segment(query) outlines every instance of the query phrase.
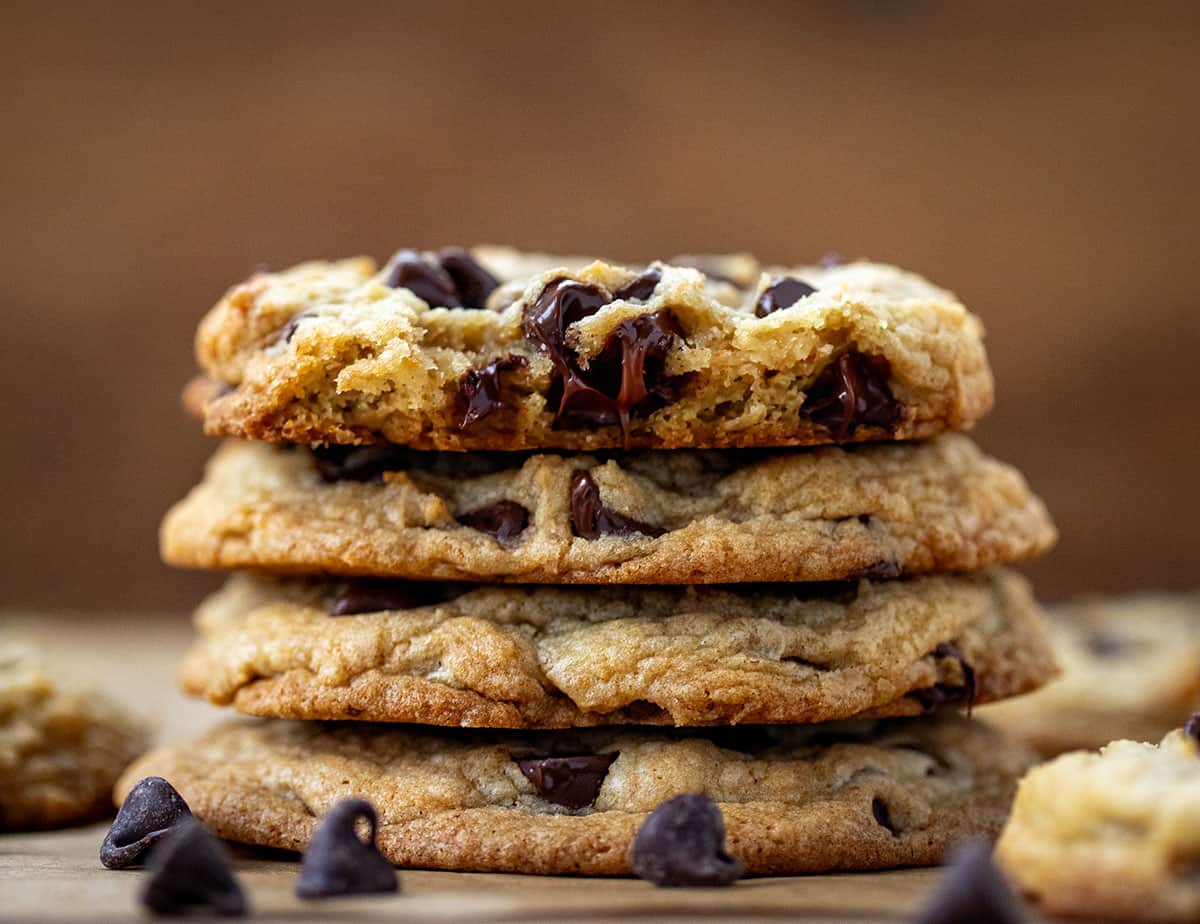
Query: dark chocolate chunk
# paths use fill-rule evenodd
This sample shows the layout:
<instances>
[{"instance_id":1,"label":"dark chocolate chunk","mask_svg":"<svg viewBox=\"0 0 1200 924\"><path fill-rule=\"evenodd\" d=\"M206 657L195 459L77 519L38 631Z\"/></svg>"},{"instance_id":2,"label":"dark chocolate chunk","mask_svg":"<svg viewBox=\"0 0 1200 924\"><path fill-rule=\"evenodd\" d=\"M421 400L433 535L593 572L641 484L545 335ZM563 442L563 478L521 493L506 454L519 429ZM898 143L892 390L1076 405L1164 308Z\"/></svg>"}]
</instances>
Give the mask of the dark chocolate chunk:
<instances>
[{"instance_id":1,"label":"dark chocolate chunk","mask_svg":"<svg viewBox=\"0 0 1200 924\"><path fill-rule=\"evenodd\" d=\"M815 424L829 428L837 442L845 440L858 426L869 426L887 429L893 427L900 417L900 408L891 391L889 383L890 365L886 358L851 350L844 353L824 368L810 387L800 411L801 415Z\"/></svg>"},{"instance_id":2,"label":"dark chocolate chunk","mask_svg":"<svg viewBox=\"0 0 1200 924\"><path fill-rule=\"evenodd\" d=\"M439 307L456 308L462 305L458 290L452 277L445 269L424 259L417 251L407 249L398 251L389 261L384 271L384 283L391 288L406 288L433 308Z\"/></svg>"},{"instance_id":3,"label":"dark chocolate chunk","mask_svg":"<svg viewBox=\"0 0 1200 924\"><path fill-rule=\"evenodd\" d=\"M638 532L652 538L665 534L665 529L650 525L610 510L602 503L598 486L590 474L583 470L575 470L572 475L570 492L571 520L573 534L585 539L594 540L606 535L628 535Z\"/></svg>"},{"instance_id":4,"label":"dark chocolate chunk","mask_svg":"<svg viewBox=\"0 0 1200 924\"><path fill-rule=\"evenodd\" d=\"M954 703L965 703L967 707L967 715L971 714L976 694L976 678L974 668L969 664L955 645L948 643L942 643L935 647L931 654L935 659L952 658L958 662L963 678L962 685L937 683L930 687L914 691L912 695L916 697L926 711L930 712L943 705Z\"/></svg>"},{"instance_id":5,"label":"dark chocolate chunk","mask_svg":"<svg viewBox=\"0 0 1200 924\"><path fill-rule=\"evenodd\" d=\"M139 781L126 796L100 848L100 862L108 869L120 869L142 863L153 845L163 838L174 825L192 816L189 808L182 796L162 777L148 777Z\"/></svg>"},{"instance_id":6,"label":"dark chocolate chunk","mask_svg":"<svg viewBox=\"0 0 1200 924\"><path fill-rule=\"evenodd\" d=\"M916 917L915 924L1021 924L1025 919L1025 914L1003 875L991 860L991 846L983 840L969 841L957 849L950 859L939 885L928 903Z\"/></svg>"},{"instance_id":7,"label":"dark chocolate chunk","mask_svg":"<svg viewBox=\"0 0 1200 924\"><path fill-rule=\"evenodd\" d=\"M650 267L617 289L614 293L615 298L623 300L648 300L653 294L658 284L661 280L661 270L656 267Z\"/></svg>"},{"instance_id":8,"label":"dark chocolate chunk","mask_svg":"<svg viewBox=\"0 0 1200 924\"><path fill-rule=\"evenodd\" d=\"M458 385L459 397L459 404L462 409L462 417L458 429L465 429L494 412L502 406L500 383L500 376L502 372L525 366L527 361L521 356L510 356L495 360L480 368L468 370L461 378Z\"/></svg>"},{"instance_id":9,"label":"dark chocolate chunk","mask_svg":"<svg viewBox=\"0 0 1200 924\"><path fill-rule=\"evenodd\" d=\"M1200 745L1200 713L1192 713L1183 726L1183 734Z\"/></svg>"},{"instance_id":10,"label":"dark chocolate chunk","mask_svg":"<svg viewBox=\"0 0 1200 924\"><path fill-rule=\"evenodd\" d=\"M392 864L381 854L376 845L378 818L373 806L364 799L350 798L338 803L321 819L302 858L301 870L296 885L296 893L300 898L311 899L356 894L392 893L399 891L398 875ZM360 840L355 826L361 818L367 822L369 833L366 841Z\"/></svg>"},{"instance_id":11,"label":"dark chocolate chunk","mask_svg":"<svg viewBox=\"0 0 1200 924\"><path fill-rule=\"evenodd\" d=\"M759 297L756 306L755 312L758 317L765 317L777 311L790 307L803 298L814 293L816 289L810 285L794 277L776 277Z\"/></svg>"},{"instance_id":12,"label":"dark chocolate chunk","mask_svg":"<svg viewBox=\"0 0 1200 924\"><path fill-rule=\"evenodd\" d=\"M347 582L342 586L330 606L330 614L334 616L346 616L368 613L408 609L433 605L451 600L469 591L469 585L435 581L411 581L387 579L361 579Z\"/></svg>"},{"instance_id":13,"label":"dark chocolate chunk","mask_svg":"<svg viewBox=\"0 0 1200 924\"><path fill-rule=\"evenodd\" d=\"M886 829L894 836L898 836L898 831L890 816L890 812L886 802L881 797L875 796L872 801L872 814L877 823Z\"/></svg>"},{"instance_id":14,"label":"dark chocolate chunk","mask_svg":"<svg viewBox=\"0 0 1200 924\"><path fill-rule=\"evenodd\" d=\"M598 795L610 765L618 757L616 753L605 754L519 759L515 761L523 775L532 783L540 795L549 802L575 810L591 805Z\"/></svg>"},{"instance_id":15,"label":"dark chocolate chunk","mask_svg":"<svg viewBox=\"0 0 1200 924\"><path fill-rule=\"evenodd\" d=\"M482 308L486 306L487 298L499 285L499 281L470 255L468 251L460 247L446 247L439 251L438 258L440 265L452 280L456 289L462 306L469 308Z\"/></svg>"},{"instance_id":16,"label":"dark chocolate chunk","mask_svg":"<svg viewBox=\"0 0 1200 924\"><path fill-rule=\"evenodd\" d=\"M828 251L820 259L819 264L822 268L829 269L844 265L845 261L841 254L834 251Z\"/></svg>"},{"instance_id":17,"label":"dark chocolate chunk","mask_svg":"<svg viewBox=\"0 0 1200 924\"><path fill-rule=\"evenodd\" d=\"M153 852L150 859L152 874L145 883L141 900L155 915L178 916L195 910L210 911L223 916L240 916L247 913L247 902L219 843L195 819L187 818L175 825Z\"/></svg>"},{"instance_id":18,"label":"dark chocolate chunk","mask_svg":"<svg viewBox=\"0 0 1200 924\"><path fill-rule=\"evenodd\" d=\"M310 312L300 312L289 319L282 329L279 336L279 341L283 343L289 343L293 337L301 323L305 320L313 316Z\"/></svg>"},{"instance_id":19,"label":"dark chocolate chunk","mask_svg":"<svg viewBox=\"0 0 1200 924\"><path fill-rule=\"evenodd\" d=\"M575 356L566 343L566 329L573 323L593 315L612 300L609 294L599 287L561 278L549 281L532 305L526 308L523 320L523 326L526 336L541 351L547 353L556 366L563 366Z\"/></svg>"},{"instance_id":20,"label":"dark chocolate chunk","mask_svg":"<svg viewBox=\"0 0 1200 924\"><path fill-rule=\"evenodd\" d=\"M458 522L477 530L491 535L503 544L510 544L520 536L529 524L529 511L518 503L508 500L502 500L489 505L464 514L458 517Z\"/></svg>"},{"instance_id":21,"label":"dark chocolate chunk","mask_svg":"<svg viewBox=\"0 0 1200 924\"><path fill-rule=\"evenodd\" d=\"M725 829L721 812L711 799L701 793L679 795L660 804L641 826L631 846L630 858L634 874L659 886L671 887L688 886L727 886L740 878L743 872L742 864L725 852Z\"/></svg>"},{"instance_id":22,"label":"dark chocolate chunk","mask_svg":"<svg viewBox=\"0 0 1200 924\"><path fill-rule=\"evenodd\" d=\"M851 580L887 580L894 579L900 576L902 572L898 562L890 560L883 560L856 570L847 577Z\"/></svg>"}]
</instances>

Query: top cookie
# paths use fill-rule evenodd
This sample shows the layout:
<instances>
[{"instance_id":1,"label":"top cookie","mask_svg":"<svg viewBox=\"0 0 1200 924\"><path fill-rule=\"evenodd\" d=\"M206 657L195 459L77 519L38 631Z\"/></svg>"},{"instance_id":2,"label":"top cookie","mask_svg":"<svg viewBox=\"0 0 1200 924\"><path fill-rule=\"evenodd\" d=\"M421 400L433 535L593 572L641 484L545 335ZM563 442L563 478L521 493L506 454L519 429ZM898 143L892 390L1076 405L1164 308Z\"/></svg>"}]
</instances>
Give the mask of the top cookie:
<instances>
[{"instance_id":1,"label":"top cookie","mask_svg":"<svg viewBox=\"0 0 1200 924\"><path fill-rule=\"evenodd\" d=\"M583 258L554 258L483 247L424 253L400 251L381 270L368 258L306 263L278 273L259 273L229 291L199 326L196 353L206 375L187 389L185 400L213 434L274 441L344 443L389 442L424 449L569 449L785 446L918 438L969 427L992 407L993 389L979 322L953 295L893 266L863 262L782 269L761 266L749 256L714 258L681 257L633 269Z\"/></svg>"}]
</instances>

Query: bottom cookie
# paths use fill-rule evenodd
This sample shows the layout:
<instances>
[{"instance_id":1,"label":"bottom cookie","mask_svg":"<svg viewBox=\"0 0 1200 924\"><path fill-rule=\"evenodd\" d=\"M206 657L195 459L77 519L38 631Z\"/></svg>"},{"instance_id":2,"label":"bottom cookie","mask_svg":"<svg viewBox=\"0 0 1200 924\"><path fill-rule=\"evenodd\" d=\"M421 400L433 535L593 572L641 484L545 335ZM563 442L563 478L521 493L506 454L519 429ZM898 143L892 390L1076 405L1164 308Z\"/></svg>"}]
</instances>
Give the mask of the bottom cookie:
<instances>
[{"instance_id":1,"label":"bottom cookie","mask_svg":"<svg viewBox=\"0 0 1200 924\"><path fill-rule=\"evenodd\" d=\"M639 827L658 804L681 793L703 792L718 804L727 827L729 852L753 874L787 874L933 864L964 837L995 835L1003 824L1017 780L1032 762L1028 753L983 723L947 713L923 718L848 722L814 726L746 726L716 729L596 729L543 733L421 729L399 726L259 720L230 721L194 743L151 752L129 768L116 788L120 800L139 778L155 774L170 780L209 829L230 840L297 851L305 849L318 818L344 797L364 797L379 810L378 846L393 863L402 867L551 874L617 875L630 873L629 847Z\"/></svg>"}]
</instances>

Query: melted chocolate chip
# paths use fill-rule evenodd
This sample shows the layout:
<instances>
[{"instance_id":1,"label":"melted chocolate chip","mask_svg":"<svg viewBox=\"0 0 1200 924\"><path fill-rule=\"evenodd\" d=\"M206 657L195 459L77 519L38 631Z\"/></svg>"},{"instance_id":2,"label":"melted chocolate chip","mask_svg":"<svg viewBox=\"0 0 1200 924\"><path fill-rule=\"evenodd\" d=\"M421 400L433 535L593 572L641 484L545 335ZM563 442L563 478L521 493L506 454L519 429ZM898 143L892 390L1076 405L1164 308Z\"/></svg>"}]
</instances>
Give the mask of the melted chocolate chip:
<instances>
[{"instance_id":1,"label":"melted chocolate chip","mask_svg":"<svg viewBox=\"0 0 1200 924\"><path fill-rule=\"evenodd\" d=\"M532 783L540 795L549 802L575 810L591 805L598 795L610 765L617 757L616 753L607 754L520 759L515 761L523 775Z\"/></svg>"},{"instance_id":2,"label":"melted chocolate chip","mask_svg":"<svg viewBox=\"0 0 1200 924\"><path fill-rule=\"evenodd\" d=\"M284 326L281 331L279 337L279 342L286 343L290 343L298 328L303 321L313 316L310 312L300 312L292 317Z\"/></svg>"},{"instance_id":3,"label":"melted chocolate chip","mask_svg":"<svg viewBox=\"0 0 1200 924\"><path fill-rule=\"evenodd\" d=\"M723 886L731 884L743 875L743 866L725 851L725 829L721 813L713 801L703 794L692 793L677 796L662 803L649 816L636 835L630 850L631 865L636 875L659 886L669 887L692 886Z\"/></svg>"},{"instance_id":4,"label":"melted chocolate chip","mask_svg":"<svg viewBox=\"0 0 1200 924\"><path fill-rule=\"evenodd\" d=\"M931 654L935 659L952 658L958 662L963 678L962 685L937 683L930 687L912 692L926 711L930 712L943 705L954 703L965 703L967 707L967 715L971 714L976 694L976 678L974 668L969 664L955 645L947 643L937 645Z\"/></svg>"},{"instance_id":5,"label":"melted chocolate chip","mask_svg":"<svg viewBox=\"0 0 1200 924\"><path fill-rule=\"evenodd\" d=\"M902 572L898 562L889 560L883 560L856 570L847 577L851 580L888 580L898 578Z\"/></svg>"},{"instance_id":6,"label":"melted chocolate chip","mask_svg":"<svg viewBox=\"0 0 1200 924\"><path fill-rule=\"evenodd\" d=\"M1200 713L1194 713L1189 716L1182 729L1185 736L1200 744Z\"/></svg>"},{"instance_id":7,"label":"melted chocolate chip","mask_svg":"<svg viewBox=\"0 0 1200 924\"><path fill-rule=\"evenodd\" d=\"M777 311L790 307L803 298L816 292L815 288L799 279L785 276L775 278L759 297L756 306L755 312L758 317L765 317Z\"/></svg>"},{"instance_id":8,"label":"melted chocolate chip","mask_svg":"<svg viewBox=\"0 0 1200 924\"><path fill-rule=\"evenodd\" d=\"M572 475L570 488L571 522L573 534L585 539L594 540L606 535L628 535L638 532L652 538L665 534L665 529L650 525L610 510L602 502L597 484L588 472L576 469Z\"/></svg>"},{"instance_id":9,"label":"melted chocolate chip","mask_svg":"<svg viewBox=\"0 0 1200 924\"><path fill-rule=\"evenodd\" d=\"M958 848L950 859L947 869L937 889L927 905L917 916L915 924L962 924L967 921L976 924L1019 924L1026 919L1018 902L1003 875L992 862L990 845L983 841L972 841Z\"/></svg>"},{"instance_id":10,"label":"melted chocolate chip","mask_svg":"<svg viewBox=\"0 0 1200 924\"><path fill-rule=\"evenodd\" d=\"M406 288L433 308L440 307L454 308L462 305L458 290L452 277L445 269L426 260L417 251L405 249L397 252L389 261L385 269L384 284L392 288Z\"/></svg>"},{"instance_id":11,"label":"melted chocolate chip","mask_svg":"<svg viewBox=\"0 0 1200 924\"><path fill-rule=\"evenodd\" d=\"M871 807L873 816L877 823L886 829L894 836L898 836L898 831L890 816L890 812L886 802L881 797L875 796Z\"/></svg>"},{"instance_id":12,"label":"melted chocolate chip","mask_svg":"<svg viewBox=\"0 0 1200 924\"><path fill-rule=\"evenodd\" d=\"M191 818L191 812L181 795L162 777L148 777L139 781L126 796L101 846L99 855L102 865L110 869L122 869L142 862L152 846L164 837L170 829L184 819Z\"/></svg>"},{"instance_id":13,"label":"melted chocolate chip","mask_svg":"<svg viewBox=\"0 0 1200 924\"><path fill-rule=\"evenodd\" d=\"M572 361L574 355L566 343L566 330L570 325L593 315L612 300L606 291L597 286L575 282L568 279L559 278L551 281L545 286L535 302L524 311L523 326L527 337L539 350L548 354L560 371Z\"/></svg>"},{"instance_id":14,"label":"melted chocolate chip","mask_svg":"<svg viewBox=\"0 0 1200 924\"><path fill-rule=\"evenodd\" d=\"M529 511L518 503L508 500L501 500L492 504L461 515L456 519L462 524L492 536L505 545L512 544L527 528L529 521Z\"/></svg>"},{"instance_id":15,"label":"melted chocolate chip","mask_svg":"<svg viewBox=\"0 0 1200 924\"><path fill-rule=\"evenodd\" d=\"M468 251L460 247L447 247L438 252L438 259L441 267L453 281L462 306L470 308L485 308L488 297L499 285L499 281L470 255Z\"/></svg>"},{"instance_id":16,"label":"melted chocolate chip","mask_svg":"<svg viewBox=\"0 0 1200 924\"><path fill-rule=\"evenodd\" d=\"M858 426L869 426L887 429L893 427L900 417L900 408L891 391L889 383L890 365L885 358L851 350L842 354L822 370L810 387L800 411L801 415L815 424L829 428L837 442L844 441Z\"/></svg>"},{"instance_id":17,"label":"melted chocolate chip","mask_svg":"<svg viewBox=\"0 0 1200 924\"><path fill-rule=\"evenodd\" d=\"M459 404L462 409L462 416L459 429L465 429L494 412L502 406L500 383L500 373L525 366L527 361L521 356L509 356L504 358L494 360L481 368L468 370L459 381Z\"/></svg>"},{"instance_id":18,"label":"melted chocolate chip","mask_svg":"<svg viewBox=\"0 0 1200 924\"><path fill-rule=\"evenodd\" d=\"M145 883L141 900L154 914L174 916L197 910L211 911L223 916L241 916L247 913L246 899L218 842L195 819L187 818L175 825L152 854L150 863L153 873Z\"/></svg>"},{"instance_id":19,"label":"melted chocolate chip","mask_svg":"<svg viewBox=\"0 0 1200 924\"><path fill-rule=\"evenodd\" d=\"M410 609L433 605L455 599L468 591L470 586L436 581L425 582L384 579L363 579L345 583L331 603L329 612L333 616L346 616L368 613Z\"/></svg>"},{"instance_id":20,"label":"melted chocolate chip","mask_svg":"<svg viewBox=\"0 0 1200 924\"><path fill-rule=\"evenodd\" d=\"M624 300L637 300L644 301L650 299L661 279L661 270L655 267L650 267L623 285L614 292L614 298Z\"/></svg>"},{"instance_id":21,"label":"melted chocolate chip","mask_svg":"<svg viewBox=\"0 0 1200 924\"><path fill-rule=\"evenodd\" d=\"M398 876L392 864L381 854L376 845L378 818L374 808L367 800L353 798L340 801L323 817L303 855L301 869L296 885L296 893L300 898L311 899L355 894L395 893L399 890ZM356 823L365 818L369 831L367 842L360 840L356 831Z\"/></svg>"}]
</instances>

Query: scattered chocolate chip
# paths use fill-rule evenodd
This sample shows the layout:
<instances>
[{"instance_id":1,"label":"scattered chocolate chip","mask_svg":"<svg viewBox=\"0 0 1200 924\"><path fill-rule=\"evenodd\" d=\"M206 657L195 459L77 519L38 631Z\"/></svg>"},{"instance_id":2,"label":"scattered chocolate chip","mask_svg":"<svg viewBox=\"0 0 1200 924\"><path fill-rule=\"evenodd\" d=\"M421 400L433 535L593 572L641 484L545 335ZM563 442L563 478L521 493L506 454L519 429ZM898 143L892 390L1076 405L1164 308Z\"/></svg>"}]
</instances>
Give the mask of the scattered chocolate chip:
<instances>
[{"instance_id":1,"label":"scattered chocolate chip","mask_svg":"<svg viewBox=\"0 0 1200 924\"><path fill-rule=\"evenodd\" d=\"M610 510L602 502L597 484L588 472L576 469L572 474L570 491L571 521L573 534L585 539L594 540L606 535L628 535L638 532L652 538L665 534L665 529L650 525Z\"/></svg>"},{"instance_id":2,"label":"scattered chocolate chip","mask_svg":"<svg viewBox=\"0 0 1200 924\"><path fill-rule=\"evenodd\" d=\"M948 643L941 643L930 653L935 659L952 658L958 662L963 678L962 685L937 683L930 687L912 692L926 711L930 712L943 705L966 702L968 717L971 713L976 695L976 678L974 668L969 664L955 645Z\"/></svg>"},{"instance_id":3,"label":"scattered chocolate chip","mask_svg":"<svg viewBox=\"0 0 1200 924\"><path fill-rule=\"evenodd\" d=\"M500 373L524 366L528 363L522 356L509 356L495 360L480 368L468 370L461 378L458 385L459 405L462 409L462 417L458 429L463 430L489 415L502 406L500 383Z\"/></svg>"},{"instance_id":4,"label":"scattered chocolate chip","mask_svg":"<svg viewBox=\"0 0 1200 924\"><path fill-rule=\"evenodd\" d=\"M877 796L873 798L871 807L873 816L877 823L886 829L894 836L899 836L898 831L890 816L890 812L886 802L881 798Z\"/></svg>"},{"instance_id":5,"label":"scattered chocolate chip","mask_svg":"<svg viewBox=\"0 0 1200 924\"><path fill-rule=\"evenodd\" d=\"M842 354L822 370L810 387L800 411L801 415L815 424L829 428L837 442L843 441L860 425L887 429L892 427L900 418L900 408L891 391L889 383L890 365L886 358L850 350Z\"/></svg>"},{"instance_id":6,"label":"scattered chocolate chip","mask_svg":"<svg viewBox=\"0 0 1200 924\"><path fill-rule=\"evenodd\" d=\"M330 614L334 616L346 616L368 613L410 609L449 601L468 592L470 586L443 582L431 581L427 582L386 579L362 579L344 583L330 605Z\"/></svg>"},{"instance_id":7,"label":"scattered chocolate chip","mask_svg":"<svg viewBox=\"0 0 1200 924\"><path fill-rule=\"evenodd\" d=\"M298 328L303 321L313 316L310 312L300 312L289 319L282 329L279 336L279 342L286 343L290 343Z\"/></svg>"},{"instance_id":8,"label":"scattered chocolate chip","mask_svg":"<svg viewBox=\"0 0 1200 924\"><path fill-rule=\"evenodd\" d=\"M1192 713L1183 726L1183 734L1200 745L1200 713Z\"/></svg>"},{"instance_id":9,"label":"scattered chocolate chip","mask_svg":"<svg viewBox=\"0 0 1200 924\"><path fill-rule=\"evenodd\" d=\"M141 863L152 846L164 837L173 826L192 816L189 808L182 796L162 777L148 777L139 781L126 796L101 846L99 855L102 865L109 869L121 869Z\"/></svg>"},{"instance_id":10,"label":"scattered chocolate chip","mask_svg":"<svg viewBox=\"0 0 1200 924\"><path fill-rule=\"evenodd\" d=\"M610 766L617 757L616 753L605 754L521 759L515 761L524 776L530 781L541 796L549 802L575 810L591 805L597 797Z\"/></svg>"},{"instance_id":11,"label":"scattered chocolate chip","mask_svg":"<svg viewBox=\"0 0 1200 924\"><path fill-rule=\"evenodd\" d=\"M660 804L641 826L630 848L630 858L634 873L640 878L665 887L694 886L723 886L731 884L743 874L742 864L725 852L725 829L721 813L713 801L702 793L679 795Z\"/></svg>"},{"instance_id":12,"label":"scattered chocolate chip","mask_svg":"<svg viewBox=\"0 0 1200 924\"><path fill-rule=\"evenodd\" d=\"M617 289L614 293L615 299L645 301L651 297L660 281L662 275L661 270L655 267L650 267Z\"/></svg>"},{"instance_id":13,"label":"scattered chocolate chip","mask_svg":"<svg viewBox=\"0 0 1200 924\"><path fill-rule=\"evenodd\" d=\"M247 912L247 902L219 843L195 819L187 818L176 824L151 855L150 864L153 873L146 882L141 897L143 902L155 915L176 916L195 910L209 910L223 916L241 916Z\"/></svg>"},{"instance_id":14,"label":"scattered chocolate chip","mask_svg":"<svg viewBox=\"0 0 1200 924\"><path fill-rule=\"evenodd\" d=\"M529 511L518 503L508 500L503 500L461 515L456 519L462 524L474 529L491 535L504 545L510 544L520 536L529 524Z\"/></svg>"},{"instance_id":15,"label":"scattered chocolate chip","mask_svg":"<svg viewBox=\"0 0 1200 924\"><path fill-rule=\"evenodd\" d=\"M758 317L765 317L777 311L790 307L803 298L817 291L814 287L794 277L777 277L761 294L757 302L755 312Z\"/></svg>"},{"instance_id":16,"label":"scattered chocolate chip","mask_svg":"<svg viewBox=\"0 0 1200 924\"><path fill-rule=\"evenodd\" d=\"M296 886L296 894L301 898L312 899L354 894L392 893L399 891L398 876L392 864L381 854L376 845L378 818L374 808L366 799L350 798L337 803L321 820L302 858L301 870ZM358 836L355 825L364 818L369 828L368 839L364 842Z\"/></svg>"},{"instance_id":17,"label":"scattered chocolate chip","mask_svg":"<svg viewBox=\"0 0 1200 924\"><path fill-rule=\"evenodd\" d=\"M1003 875L990 859L991 849L987 842L977 840L966 843L954 852L938 887L928 903L916 917L915 924L962 924L967 921L976 924L1020 924L1026 919L1018 902Z\"/></svg>"},{"instance_id":18,"label":"scattered chocolate chip","mask_svg":"<svg viewBox=\"0 0 1200 924\"><path fill-rule=\"evenodd\" d=\"M849 580L888 580L898 578L902 572L898 561L885 560L860 568L848 575Z\"/></svg>"},{"instance_id":19,"label":"scattered chocolate chip","mask_svg":"<svg viewBox=\"0 0 1200 924\"><path fill-rule=\"evenodd\" d=\"M439 251L438 258L440 265L454 282L462 307L485 308L488 297L499 285L499 281L470 255L468 251L460 247L446 247Z\"/></svg>"},{"instance_id":20,"label":"scattered chocolate chip","mask_svg":"<svg viewBox=\"0 0 1200 924\"><path fill-rule=\"evenodd\" d=\"M724 272L725 265L721 257L714 255L682 254L674 257L666 262L671 265L695 269L704 274L709 280L723 282L740 288L737 281Z\"/></svg>"},{"instance_id":21,"label":"scattered chocolate chip","mask_svg":"<svg viewBox=\"0 0 1200 924\"><path fill-rule=\"evenodd\" d=\"M397 252L389 261L384 271L384 284L392 288L406 288L433 308L439 307L456 308L462 305L458 290L452 277L445 269L426 260L417 251L406 249Z\"/></svg>"},{"instance_id":22,"label":"scattered chocolate chip","mask_svg":"<svg viewBox=\"0 0 1200 924\"><path fill-rule=\"evenodd\" d=\"M844 265L845 261L841 254L833 251L828 251L820 259L819 264L822 268L829 269Z\"/></svg>"}]
</instances>

